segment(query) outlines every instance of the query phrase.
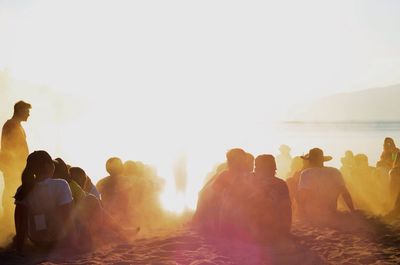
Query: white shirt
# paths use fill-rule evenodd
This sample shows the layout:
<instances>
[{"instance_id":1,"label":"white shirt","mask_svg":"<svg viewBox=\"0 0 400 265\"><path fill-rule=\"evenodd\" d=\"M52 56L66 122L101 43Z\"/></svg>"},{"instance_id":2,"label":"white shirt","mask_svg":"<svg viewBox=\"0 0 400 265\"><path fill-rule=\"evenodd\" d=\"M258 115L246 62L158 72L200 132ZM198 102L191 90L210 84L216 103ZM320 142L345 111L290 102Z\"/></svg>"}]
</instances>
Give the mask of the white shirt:
<instances>
[{"instance_id":1,"label":"white shirt","mask_svg":"<svg viewBox=\"0 0 400 265\"><path fill-rule=\"evenodd\" d=\"M58 207L72 202L73 200L71 191L67 182L62 179L57 179L48 178L36 183L32 190L23 201L15 201L16 204L20 203L28 207L29 225L28 232L29 236L32 240L49 242L50 241L56 241L62 232L61 221L58 215L57 210Z\"/></svg>"},{"instance_id":2,"label":"white shirt","mask_svg":"<svg viewBox=\"0 0 400 265\"><path fill-rule=\"evenodd\" d=\"M345 183L343 177L341 173L338 169L331 167L316 167L306 169L301 172L299 183L299 191L306 189L311 191L312 195L312 200L308 202L315 205L313 207L323 210L327 210L332 211L336 210L338 196L342 193L345 188Z\"/></svg>"}]
</instances>

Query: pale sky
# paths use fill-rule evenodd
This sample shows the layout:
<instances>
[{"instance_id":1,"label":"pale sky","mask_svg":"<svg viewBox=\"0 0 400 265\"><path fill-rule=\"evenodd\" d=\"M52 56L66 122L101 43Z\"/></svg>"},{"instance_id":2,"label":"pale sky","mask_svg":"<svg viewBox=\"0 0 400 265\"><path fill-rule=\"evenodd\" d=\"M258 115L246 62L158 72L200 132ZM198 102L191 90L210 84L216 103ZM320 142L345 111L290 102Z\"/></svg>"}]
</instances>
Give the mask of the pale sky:
<instances>
[{"instance_id":1,"label":"pale sky","mask_svg":"<svg viewBox=\"0 0 400 265\"><path fill-rule=\"evenodd\" d=\"M183 109L189 107L191 113L206 105L219 113L221 102L227 107L233 107L244 102L254 102L247 106L252 113L263 112L261 116L268 115L271 109L285 109L285 102L292 103L310 96L328 95L338 92L391 84L400 83L400 2L395 0L325 1L308 0L300 1L0 1L0 67L9 69L14 77L49 86L53 89L87 97L95 92L100 94L99 98L128 97L137 99L140 108L150 103L167 107L179 96Z\"/></svg>"},{"instance_id":2,"label":"pale sky","mask_svg":"<svg viewBox=\"0 0 400 265\"><path fill-rule=\"evenodd\" d=\"M79 161L95 160L104 162L106 155L138 156L151 161L157 151L158 161L171 154L166 150L173 149L175 153L186 149L206 150L202 141L216 135L220 142L217 149L221 151L235 143L246 144L249 138L244 137L247 123L267 122L286 117L288 109L296 103L331 94L400 83L400 1L393 0L325 1L316 0L288 1L86 1L4 1L0 2L0 70L6 69L15 80L21 80L34 85L44 85L52 96L41 102L38 93L21 89L9 92L10 100L5 100L7 108L18 98L29 98L34 106L30 123L25 124L30 130L32 148L44 148ZM45 106L60 108L55 97L69 97L64 104L68 113L75 113L71 117L45 120L52 111ZM234 127L235 121L241 121L241 130ZM224 159L222 151L217 158ZM214 154L208 157L215 162ZM99 144L99 139L108 140Z\"/></svg>"}]
</instances>

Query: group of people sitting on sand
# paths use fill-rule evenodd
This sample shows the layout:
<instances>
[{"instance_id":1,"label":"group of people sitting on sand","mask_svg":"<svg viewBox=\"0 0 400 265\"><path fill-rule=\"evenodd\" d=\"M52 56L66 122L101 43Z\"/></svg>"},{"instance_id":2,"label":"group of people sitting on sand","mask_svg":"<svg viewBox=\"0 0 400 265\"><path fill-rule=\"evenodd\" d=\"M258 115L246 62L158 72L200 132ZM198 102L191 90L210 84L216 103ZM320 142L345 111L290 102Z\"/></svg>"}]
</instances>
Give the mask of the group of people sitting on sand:
<instances>
[{"instance_id":1,"label":"group of people sitting on sand","mask_svg":"<svg viewBox=\"0 0 400 265\"><path fill-rule=\"evenodd\" d=\"M265 154L255 157L241 149L232 149L226 153L226 162L218 166L216 173L209 178L199 194L197 207L193 220L195 225L205 232L213 235L217 234L225 237L258 242L269 241L289 234L292 221L292 216L315 224L330 225L347 225L368 219L369 214L376 214L363 205L358 192L362 193L364 199L368 197L375 202L380 198L388 195L376 185L386 186L379 176L383 174L389 181L387 187L391 187L391 196L395 198L389 209L383 217L386 222L388 217L397 218L400 214L400 151L395 145L393 139L385 138L383 151L376 168L368 166L368 157L363 154L358 154L353 157L351 168L348 167L348 160L353 154L348 151L342 161L344 165L340 170L333 167L324 166L324 162L332 160L332 156L325 156L321 148L313 148L305 155L298 157L301 162L293 160L298 166L291 172L285 181L277 177L277 166L273 156ZM354 175L361 177L354 186ZM374 187L371 191L366 187L370 184ZM355 186L361 187L365 190L355 190Z\"/></svg>"},{"instance_id":2,"label":"group of people sitting on sand","mask_svg":"<svg viewBox=\"0 0 400 265\"><path fill-rule=\"evenodd\" d=\"M138 232L140 228L127 221L134 218L133 214L139 212L132 207L150 207L155 201L153 194L161 189L162 182L148 166L140 162L128 161L123 164L120 158L112 157L106 162L106 170L110 175L100 180L95 186L82 168L69 166L60 158L53 160L46 151L36 151L28 155L26 166L22 174L22 184L17 190L15 196L15 219L16 235L13 242L17 250L21 252L27 238L36 245L45 248L50 248L60 245L65 245L69 247L83 249L91 247L94 239L104 236L109 236L124 239Z\"/></svg>"},{"instance_id":3,"label":"group of people sitting on sand","mask_svg":"<svg viewBox=\"0 0 400 265\"><path fill-rule=\"evenodd\" d=\"M362 153L354 154L351 150L347 150L341 160L342 165L340 171L346 184L346 186L352 197L355 208L363 211L367 214L377 216L386 216L387 212L397 213L397 217L400 212L400 199L398 200L400 189L400 159L399 150L396 146L392 138L386 137L383 144L383 150L381 155L375 166L369 165L368 156ZM289 191L291 195L293 211L299 213L298 204L298 185L301 172L310 167L309 161L298 157L294 157L292 171L287 180ZM347 208L346 204L343 198L339 198L338 207L343 210ZM325 160L331 160L333 157L326 157ZM399 209L396 211L392 210Z\"/></svg>"},{"instance_id":4,"label":"group of people sitting on sand","mask_svg":"<svg viewBox=\"0 0 400 265\"><path fill-rule=\"evenodd\" d=\"M275 176L276 168L274 156L266 154L260 155L255 158L250 154L239 148L235 148L228 151L226 155L226 169L216 173L205 185L199 193L197 208L192 222L203 231L214 235L218 234L229 237L249 241L254 241L259 242L273 238L278 235L286 234L290 233L291 221L291 204L288 189L286 183Z\"/></svg>"},{"instance_id":5,"label":"group of people sitting on sand","mask_svg":"<svg viewBox=\"0 0 400 265\"><path fill-rule=\"evenodd\" d=\"M15 219L16 235L14 242L19 251L28 237L34 244L45 247L51 247L57 244L67 244L73 246L91 246L93 239L100 235L113 234L124 239L124 234L131 234L137 232L140 221L135 223L131 220L148 220L157 216L144 214L143 208L152 208L161 213L161 208L154 207L158 203L156 194L162 190L163 183L152 168L142 163L129 160L124 163L117 156L107 160L106 169L109 175L94 185L82 168L69 166L60 158L53 160L46 151L35 151L28 156L25 168L22 174L22 184L17 190L15 196ZM348 182L339 169L324 166L324 162L331 160L331 156L325 156L321 148L313 148L305 155L301 156L302 167L284 181L276 176L277 166L273 155L263 154L256 157L240 148L233 148L226 153L226 163L221 164L215 174L209 178L199 193L197 208L192 223L202 231L214 235L260 243L272 240L290 234L293 215L306 220L322 223L341 217L338 211L338 197L342 198L345 206L349 212L356 212L348 187ZM389 172L394 179L400 177L397 153L390 156L385 152L380 160L391 158L393 162ZM364 165L366 158L359 156L358 162ZM400 198L395 208L400 210ZM136 227L131 229L125 227Z\"/></svg>"},{"instance_id":6,"label":"group of people sitting on sand","mask_svg":"<svg viewBox=\"0 0 400 265\"><path fill-rule=\"evenodd\" d=\"M216 174L211 177L200 192L197 208L194 218L195 223L204 231L228 236L259 241L268 239L289 233L292 216L319 224L326 224L336 220L345 219L347 215L343 215L341 210L352 213L375 213L364 206L360 198L368 198L376 203L381 198L388 195L377 185L385 186L385 182L378 175L387 176L388 182L387 188L391 187L391 196L395 198L388 209L392 209L388 216L398 216L400 212L400 157L399 150L395 145L393 139L385 138L383 151L376 168L368 166L368 157L363 154L357 154L353 158L350 171L348 159L353 155L348 151L342 161L344 165L340 170L325 166L324 162L332 160L332 156L325 156L321 148L313 148L305 155L293 158L293 164L297 165L288 176L286 182L276 177L277 169L274 157L270 155L261 155L256 158L254 170L252 156L240 149L233 149L228 152L226 163L219 166ZM364 179L357 179L357 184L353 185L355 174ZM367 187L370 182L373 187L370 192ZM355 189L355 185L365 190Z\"/></svg>"},{"instance_id":7,"label":"group of people sitting on sand","mask_svg":"<svg viewBox=\"0 0 400 265\"><path fill-rule=\"evenodd\" d=\"M102 198L102 204L106 211L111 214L116 221L121 224L126 226L130 226L134 225L138 226L144 223L148 226L151 224L150 219L158 218L161 211L157 195L162 191L164 184L164 180L157 176L156 171L151 167L139 161L135 161L129 160L123 163L121 159L117 157L112 157L106 161L106 170L110 175L98 181L97 186Z\"/></svg>"}]
</instances>

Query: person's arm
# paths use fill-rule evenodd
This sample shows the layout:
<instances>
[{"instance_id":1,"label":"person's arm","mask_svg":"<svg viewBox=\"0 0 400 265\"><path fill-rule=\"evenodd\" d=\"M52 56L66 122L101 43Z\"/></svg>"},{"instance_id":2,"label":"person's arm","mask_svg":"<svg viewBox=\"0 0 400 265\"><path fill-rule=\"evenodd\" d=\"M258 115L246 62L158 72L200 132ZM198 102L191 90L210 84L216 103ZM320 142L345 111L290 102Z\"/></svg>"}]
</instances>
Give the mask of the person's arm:
<instances>
[{"instance_id":1,"label":"person's arm","mask_svg":"<svg viewBox=\"0 0 400 265\"><path fill-rule=\"evenodd\" d=\"M16 235L14 243L17 251L22 253L24 243L27 235L28 225L28 209L25 205L21 204L16 204L16 206L14 214L15 227L16 231Z\"/></svg>"},{"instance_id":2,"label":"person's arm","mask_svg":"<svg viewBox=\"0 0 400 265\"><path fill-rule=\"evenodd\" d=\"M281 225L284 231L285 232L289 233L291 228L292 220L292 214L291 201L289 195L289 191L287 186L285 182L284 181L281 190L282 192L281 197L282 199L280 200L278 209L282 210L281 215L282 213L281 219L282 223Z\"/></svg>"},{"instance_id":3,"label":"person's arm","mask_svg":"<svg viewBox=\"0 0 400 265\"><path fill-rule=\"evenodd\" d=\"M311 194L310 195L311 191L308 189L304 188L300 188L298 191L298 205L299 215L302 217L306 215L306 206L309 200L310 200Z\"/></svg>"},{"instance_id":4,"label":"person's arm","mask_svg":"<svg viewBox=\"0 0 400 265\"><path fill-rule=\"evenodd\" d=\"M73 201L72 194L70 188L68 184L65 180L58 180L55 184L55 191L56 195L55 200L57 207L57 214L62 222L62 227L59 229L63 229L66 235L68 235L66 239L71 245L75 246L77 241L77 236L73 218Z\"/></svg>"},{"instance_id":5,"label":"person's arm","mask_svg":"<svg viewBox=\"0 0 400 265\"><path fill-rule=\"evenodd\" d=\"M346 204L351 212L354 212L355 211L353 202L350 194L346 187L345 186L342 192L342 196Z\"/></svg>"},{"instance_id":6,"label":"person's arm","mask_svg":"<svg viewBox=\"0 0 400 265\"><path fill-rule=\"evenodd\" d=\"M351 195L350 194L346 186L346 184L342 175L338 169L337 172L337 182L341 190L342 190L341 193L343 199L350 211L353 212L355 211L354 206Z\"/></svg>"},{"instance_id":7,"label":"person's arm","mask_svg":"<svg viewBox=\"0 0 400 265\"><path fill-rule=\"evenodd\" d=\"M306 216L306 206L310 200L311 196L310 182L309 178L308 178L301 173L300 178L299 176L299 181L297 189L298 189L298 198L297 196L298 202L298 212L300 217L302 217Z\"/></svg>"}]
</instances>

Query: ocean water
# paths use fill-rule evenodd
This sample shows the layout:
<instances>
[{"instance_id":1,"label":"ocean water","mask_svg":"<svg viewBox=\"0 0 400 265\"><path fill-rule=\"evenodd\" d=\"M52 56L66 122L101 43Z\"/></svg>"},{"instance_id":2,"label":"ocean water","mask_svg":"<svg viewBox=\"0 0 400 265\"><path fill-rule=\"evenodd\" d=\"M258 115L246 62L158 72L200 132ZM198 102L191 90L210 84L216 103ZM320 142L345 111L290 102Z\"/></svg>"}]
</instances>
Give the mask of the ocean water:
<instances>
[{"instance_id":1,"label":"ocean water","mask_svg":"<svg viewBox=\"0 0 400 265\"><path fill-rule=\"evenodd\" d=\"M277 124L276 128L285 143L292 147L292 155L298 155L307 152L310 148L319 147L323 149L325 154L333 156L333 159L328 164L339 167L341 165L340 160L346 150L351 150L355 154L362 153L368 156L370 165L374 166L378 160L382 151L384 138L389 137L393 138L396 144L400 145L400 122L326 122L322 123L289 123Z\"/></svg>"},{"instance_id":2,"label":"ocean water","mask_svg":"<svg viewBox=\"0 0 400 265\"><path fill-rule=\"evenodd\" d=\"M217 163L224 161L226 151L233 147L240 147L256 156L263 153L278 155L281 143L291 146L291 156L305 155L309 149L316 147L323 149L325 154L334 158L325 165L338 167L342 166L340 160L346 150L351 150L355 154L362 153L368 156L370 165L374 166L378 160L382 151L383 142L385 137L392 137L400 146L400 122L331 122L315 123L297 122L295 123L264 123L241 125L240 130L236 126L227 126L220 124L218 129L214 128L205 130L196 135L186 138L187 144L179 151L187 157L187 175L188 179L186 195L176 195L173 171L173 165L178 154L173 151L169 153L163 151L157 146L147 146L155 149L148 156L146 162L157 168L158 175L166 179L166 188L164 193L161 197L167 209L182 209L186 206L192 208L196 205L197 193L203 184L205 177ZM87 150L88 154L75 158L90 175L95 183L105 175L104 166L106 156L98 158L91 156L92 150ZM133 158L127 155L125 159L141 160L141 156ZM68 154L68 150L61 148L60 152L62 157L62 153ZM135 147L128 144L126 149L120 151L125 151ZM3 182L0 176L0 192L3 188ZM76 151L69 156L75 157Z\"/></svg>"}]
</instances>

